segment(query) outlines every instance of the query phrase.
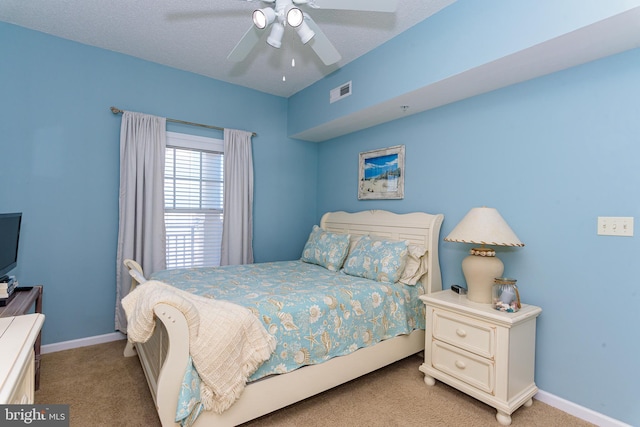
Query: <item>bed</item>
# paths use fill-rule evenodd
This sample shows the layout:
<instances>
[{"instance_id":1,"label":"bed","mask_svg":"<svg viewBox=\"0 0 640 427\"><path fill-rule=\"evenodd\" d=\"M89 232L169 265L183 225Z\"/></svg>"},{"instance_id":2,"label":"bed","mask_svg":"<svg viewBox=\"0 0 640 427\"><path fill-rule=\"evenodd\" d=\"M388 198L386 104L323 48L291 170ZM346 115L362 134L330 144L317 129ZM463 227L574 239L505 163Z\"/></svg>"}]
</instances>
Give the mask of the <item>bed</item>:
<instances>
[{"instance_id":1,"label":"bed","mask_svg":"<svg viewBox=\"0 0 640 427\"><path fill-rule=\"evenodd\" d=\"M203 411L196 419L194 426L235 426L259 417L344 383L416 353L424 350L424 323L409 331L367 346L359 347L353 352L328 359L322 363L311 364L279 374L266 374L247 383L239 399L223 412ZM346 251L351 254L361 242L370 239L388 242L406 241L411 247L422 247L425 251L420 260L420 279L417 286L402 285L415 293L404 292L414 303L417 298L415 288L420 293L429 293L441 290L441 276L438 257L438 242L443 215L418 212L405 214L398 214L379 210L352 213L342 212L330 212L323 215L319 227L315 227L310 237L317 231L333 235L349 235L349 247ZM169 304L159 303L153 307L156 326L150 339L143 343L130 341L125 351L126 356L138 355L163 426L175 426L176 410L183 381L191 362L188 321L182 311ZM132 261L126 263L135 282L145 282L144 274L139 265ZM173 273L162 272L158 276L170 284ZM338 276L347 269L346 265L333 266ZM353 257L345 256L345 263Z\"/></svg>"}]
</instances>

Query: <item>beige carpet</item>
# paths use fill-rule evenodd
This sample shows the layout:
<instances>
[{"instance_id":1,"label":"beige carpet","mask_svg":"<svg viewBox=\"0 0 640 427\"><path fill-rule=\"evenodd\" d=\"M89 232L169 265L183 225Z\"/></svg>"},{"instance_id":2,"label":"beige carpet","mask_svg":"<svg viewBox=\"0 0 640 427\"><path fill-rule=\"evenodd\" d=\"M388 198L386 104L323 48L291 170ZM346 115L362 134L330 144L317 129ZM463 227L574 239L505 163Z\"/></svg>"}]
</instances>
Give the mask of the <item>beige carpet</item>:
<instances>
[{"instance_id":1,"label":"beige carpet","mask_svg":"<svg viewBox=\"0 0 640 427\"><path fill-rule=\"evenodd\" d=\"M242 427L265 427L269 426L298 427L345 426L389 427L430 426L499 426L495 418L495 410L439 382L433 387L427 387L423 381L423 374L417 370L422 360L417 356L412 356L366 376L246 424ZM41 386L35 397L37 404L70 404L70 423L71 427L100 426L160 426L138 359L122 357L125 341L115 342L42 355ZM517 410L512 417L512 425L519 427L546 426L591 426L591 424L569 415L543 403L534 400L534 405Z\"/></svg>"}]
</instances>

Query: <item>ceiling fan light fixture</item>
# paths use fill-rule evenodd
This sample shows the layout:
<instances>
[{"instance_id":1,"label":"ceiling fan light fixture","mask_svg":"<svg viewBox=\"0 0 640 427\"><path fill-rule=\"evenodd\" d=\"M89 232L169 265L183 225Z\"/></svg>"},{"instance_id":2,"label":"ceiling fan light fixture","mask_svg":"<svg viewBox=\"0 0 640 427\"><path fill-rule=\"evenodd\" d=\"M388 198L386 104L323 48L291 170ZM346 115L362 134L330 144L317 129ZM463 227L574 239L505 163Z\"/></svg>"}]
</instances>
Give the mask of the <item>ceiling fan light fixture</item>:
<instances>
[{"instance_id":1,"label":"ceiling fan light fixture","mask_svg":"<svg viewBox=\"0 0 640 427\"><path fill-rule=\"evenodd\" d=\"M309 42L315 35L315 32L310 28L306 22L302 22L301 25L296 28L296 31L302 43L305 44Z\"/></svg>"},{"instance_id":2,"label":"ceiling fan light fixture","mask_svg":"<svg viewBox=\"0 0 640 427\"><path fill-rule=\"evenodd\" d=\"M283 35L284 31L284 27L281 23L277 22L272 25L272 28L269 36L267 39L268 44L275 48L280 48Z\"/></svg>"},{"instance_id":3,"label":"ceiling fan light fixture","mask_svg":"<svg viewBox=\"0 0 640 427\"><path fill-rule=\"evenodd\" d=\"M253 11L252 18L255 26L260 29L264 29L274 21L276 17L275 11L271 8L264 8L262 9L257 9Z\"/></svg>"},{"instance_id":4,"label":"ceiling fan light fixture","mask_svg":"<svg viewBox=\"0 0 640 427\"><path fill-rule=\"evenodd\" d=\"M286 18L287 24L293 27L298 27L303 23L304 17L303 13L301 9L292 5L287 8L286 14Z\"/></svg>"}]
</instances>

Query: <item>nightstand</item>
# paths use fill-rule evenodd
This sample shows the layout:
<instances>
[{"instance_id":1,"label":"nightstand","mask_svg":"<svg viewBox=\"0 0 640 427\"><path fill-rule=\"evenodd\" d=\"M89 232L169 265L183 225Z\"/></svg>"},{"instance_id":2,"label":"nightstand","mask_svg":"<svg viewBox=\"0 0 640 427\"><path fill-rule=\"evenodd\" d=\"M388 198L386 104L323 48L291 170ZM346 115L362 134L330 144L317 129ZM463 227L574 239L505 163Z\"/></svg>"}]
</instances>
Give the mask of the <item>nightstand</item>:
<instances>
[{"instance_id":1,"label":"nightstand","mask_svg":"<svg viewBox=\"0 0 640 427\"><path fill-rule=\"evenodd\" d=\"M511 425L511 414L522 405L529 406L538 390L534 381L536 317L543 311L538 307L524 304L518 312L506 313L496 310L489 304L481 304L468 301L465 295L459 295L450 290L420 296L426 307L425 360L419 369L425 374L424 382L432 387L437 379L497 409L496 418L501 425Z\"/></svg>"}]
</instances>

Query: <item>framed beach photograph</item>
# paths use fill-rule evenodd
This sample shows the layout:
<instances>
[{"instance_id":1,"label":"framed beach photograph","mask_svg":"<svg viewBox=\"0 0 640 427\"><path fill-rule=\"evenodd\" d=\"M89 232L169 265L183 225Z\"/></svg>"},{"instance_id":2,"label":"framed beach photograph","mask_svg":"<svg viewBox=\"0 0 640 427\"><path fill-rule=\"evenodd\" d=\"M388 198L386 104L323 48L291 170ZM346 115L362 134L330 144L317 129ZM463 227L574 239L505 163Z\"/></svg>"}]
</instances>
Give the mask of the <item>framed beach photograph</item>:
<instances>
[{"instance_id":1,"label":"framed beach photograph","mask_svg":"<svg viewBox=\"0 0 640 427\"><path fill-rule=\"evenodd\" d=\"M404 195L404 175L405 145L400 145L382 149L374 150L360 153L359 158L359 174L358 199L362 200L369 199L403 199Z\"/></svg>"}]
</instances>

